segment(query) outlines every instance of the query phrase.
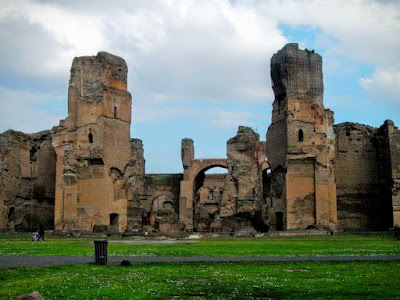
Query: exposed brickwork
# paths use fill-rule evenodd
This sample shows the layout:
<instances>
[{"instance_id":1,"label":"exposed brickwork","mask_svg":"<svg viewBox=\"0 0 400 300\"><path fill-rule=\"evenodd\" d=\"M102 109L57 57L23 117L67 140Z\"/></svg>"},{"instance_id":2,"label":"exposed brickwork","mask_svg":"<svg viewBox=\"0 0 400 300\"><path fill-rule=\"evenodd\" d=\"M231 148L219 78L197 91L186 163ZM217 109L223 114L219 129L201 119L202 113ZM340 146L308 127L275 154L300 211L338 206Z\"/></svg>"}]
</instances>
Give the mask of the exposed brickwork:
<instances>
[{"instance_id":1,"label":"exposed brickwork","mask_svg":"<svg viewBox=\"0 0 400 300\"><path fill-rule=\"evenodd\" d=\"M10 130L0 134L0 228L6 228L8 229L38 231L40 224L44 225L46 229L53 229L54 207L54 199L56 156L53 148L51 145L51 136L50 131L46 131L30 135Z\"/></svg>"},{"instance_id":2,"label":"exposed brickwork","mask_svg":"<svg viewBox=\"0 0 400 300\"><path fill-rule=\"evenodd\" d=\"M125 62L122 58L100 51L96 56L75 58L72 64L68 98L68 116L66 120L60 122L60 126L53 129L53 145L57 154L57 159L55 228L59 230L83 230L92 231L95 226L109 225L116 226L115 230L124 231L127 226L127 214L128 200L125 182L131 179L125 177L126 170L133 174L138 172L129 167L136 164L130 160L134 154L135 146L130 141L131 103L131 97L127 89L127 67ZM139 169L144 170L140 165Z\"/></svg>"},{"instance_id":3,"label":"exposed brickwork","mask_svg":"<svg viewBox=\"0 0 400 300\"><path fill-rule=\"evenodd\" d=\"M336 156L335 160L339 230L386 230L393 225L393 218L396 213L391 207L396 205L396 196L398 192L396 172L398 165L397 159L398 155L399 132L390 121L386 121L379 129L354 123L344 123L335 125L336 143Z\"/></svg>"},{"instance_id":4,"label":"exposed brickwork","mask_svg":"<svg viewBox=\"0 0 400 300\"><path fill-rule=\"evenodd\" d=\"M271 226L277 229L302 229L312 226L330 226L334 228L337 222L336 209L336 192L332 160L334 155L333 112L324 109L323 102L322 58L314 52L299 50L298 44L288 44L271 58L271 74L275 99L273 105L272 122L267 134L267 144L268 162L272 169L271 187L269 218Z\"/></svg>"},{"instance_id":5,"label":"exposed brickwork","mask_svg":"<svg viewBox=\"0 0 400 300\"><path fill-rule=\"evenodd\" d=\"M0 228L35 231L40 223L57 230L72 230L134 233L140 231L214 231L235 232L239 236L244 232L314 228L337 230L385 230L400 222L400 132L389 119L379 129L352 123L345 123L334 126L333 112L324 108L323 94L322 57L312 51L300 50L297 44L288 44L271 58L271 74L275 96L271 124L268 130L266 142L261 142L258 134L248 127L240 126L236 136L227 141L227 158L195 158L194 141L188 138L183 139L181 146L183 174L145 174L144 148L140 139L130 139L131 111L131 96L127 89L127 66L124 59L102 51L95 56L76 57L72 63L68 94L68 117L50 131L27 135L19 132L8 131L0 135ZM227 168L227 174L205 174L212 167Z\"/></svg>"}]
</instances>

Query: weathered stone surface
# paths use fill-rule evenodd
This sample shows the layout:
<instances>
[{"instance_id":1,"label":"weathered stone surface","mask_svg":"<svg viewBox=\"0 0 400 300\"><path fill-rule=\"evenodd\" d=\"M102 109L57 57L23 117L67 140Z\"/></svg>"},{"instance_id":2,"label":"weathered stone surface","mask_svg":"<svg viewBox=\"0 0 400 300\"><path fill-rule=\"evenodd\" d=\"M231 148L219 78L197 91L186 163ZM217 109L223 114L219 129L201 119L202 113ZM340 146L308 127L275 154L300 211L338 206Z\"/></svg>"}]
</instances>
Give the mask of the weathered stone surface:
<instances>
[{"instance_id":1,"label":"weathered stone surface","mask_svg":"<svg viewBox=\"0 0 400 300\"><path fill-rule=\"evenodd\" d=\"M235 181L236 187L236 197L238 201L256 201L261 199L260 172L261 166L259 165L257 149L257 143L259 143L259 135L250 128L248 127L240 126L238 130L237 136L229 140L227 144L228 168L230 177L229 180Z\"/></svg>"},{"instance_id":2,"label":"weathered stone surface","mask_svg":"<svg viewBox=\"0 0 400 300\"><path fill-rule=\"evenodd\" d=\"M335 162L336 172L338 219L340 230L386 230L393 225L393 210L392 206L396 201L396 173L397 145L391 148L390 144L394 145L399 142L398 130L391 121L386 121L379 129L354 123L344 123L335 125L335 132L337 141Z\"/></svg>"},{"instance_id":3,"label":"weathered stone surface","mask_svg":"<svg viewBox=\"0 0 400 300\"><path fill-rule=\"evenodd\" d=\"M29 135L10 130L0 134L0 228L5 228L13 230L28 230L37 231L40 224L44 225L46 229L53 229L54 202L55 174L55 153L51 143L51 136L49 131L45 131Z\"/></svg>"},{"instance_id":4,"label":"weathered stone surface","mask_svg":"<svg viewBox=\"0 0 400 300\"><path fill-rule=\"evenodd\" d=\"M246 228L240 229L233 232L233 236L236 237L255 237L257 235L257 231L252 227L248 227Z\"/></svg>"},{"instance_id":5,"label":"weathered stone surface","mask_svg":"<svg viewBox=\"0 0 400 300\"><path fill-rule=\"evenodd\" d=\"M119 231L123 231L127 226L127 215L128 199L132 193L129 183L137 179L137 173L144 169L144 163L138 163L135 158L138 142L130 142L131 102L131 96L127 90L127 66L122 58L100 51L96 56L75 58L72 64L68 98L68 118L57 127L53 129L53 142L57 155L57 172L55 225L56 229L69 230L83 230L92 231L94 226L103 225L117 227ZM132 166L138 167L139 171L134 171ZM129 174L125 179L125 173L128 169Z\"/></svg>"},{"instance_id":6,"label":"weathered stone surface","mask_svg":"<svg viewBox=\"0 0 400 300\"><path fill-rule=\"evenodd\" d=\"M185 138L181 142L182 174L145 174L144 150L140 139L130 139L131 107L131 96L127 89L127 66L124 59L102 51L95 56L76 57L72 63L68 94L68 117L50 131L31 134L10 131L0 134L0 228L35 231L40 223L51 229L77 231L96 231L109 234L120 232L131 235L141 231L190 231L235 232L236 236L254 236L256 231L296 229L314 228L336 230L384 230L400 222L400 132L389 119L379 129L352 123L345 123L334 126L333 112L323 107L323 94L322 57L312 51L299 49L297 44L288 44L271 58L271 74L275 96L272 114L272 122L268 130L266 142L259 142L259 135L250 128L240 126L237 135L227 142L227 158L195 158L193 139ZM206 171L215 167L227 168L227 174L206 175Z\"/></svg>"},{"instance_id":7,"label":"weathered stone surface","mask_svg":"<svg viewBox=\"0 0 400 300\"><path fill-rule=\"evenodd\" d=\"M262 168L266 156L264 147L259 147L260 143L258 134L248 127L240 126L237 135L227 142L228 168L228 175L226 176L224 192L221 205L221 217L228 218L226 217L237 216L250 220L254 226L261 225L260 230L267 230L268 223L262 210L265 209L262 188Z\"/></svg>"},{"instance_id":8,"label":"weathered stone surface","mask_svg":"<svg viewBox=\"0 0 400 300\"><path fill-rule=\"evenodd\" d=\"M33 291L33 292L21 295L16 298L18 300L44 300L44 299L38 291Z\"/></svg>"},{"instance_id":9,"label":"weathered stone surface","mask_svg":"<svg viewBox=\"0 0 400 300\"><path fill-rule=\"evenodd\" d=\"M179 221L183 229L187 231L202 231L217 230L220 228L219 219L219 209L216 208L216 204L211 205L214 207L215 213L208 213L210 209L206 209L204 203L200 203L200 199L204 200L207 196L207 188L202 188L206 177L205 172L214 167L220 167L227 168L226 159L195 159L193 140L186 138L182 140L181 147L181 153L182 163L184 168L183 179L180 183L179 210ZM206 218L208 214L209 219Z\"/></svg>"},{"instance_id":10,"label":"weathered stone surface","mask_svg":"<svg viewBox=\"0 0 400 300\"><path fill-rule=\"evenodd\" d=\"M128 210L128 227L135 232L146 230L173 232L183 230L179 220L179 183L183 178L182 174L145 174L143 185L140 183L133 188L141 187L135 190L133 200L129 201Z\"/></svg>"},{"instance_id":11,"label":"weathered stone surface","mask_svg":"<svg viewBox=\"0 0 400 300\"><path fill-rule=\"evenodd\" d=\"M333 112L324 109L323 98L322 58L313 51L304 51L299 49L297 44L288 44L271 58L271 74L275 96L273 106L272 121L267 134L267 144L268 162L271 167L271 194L269 198L269 220L274 229L303 229L310 225L329 225L335 227L337 222L336 209L336 191L333 164L335 137L333 133Z\"/></svg>"},{"instance_id":12,"label":"weathered stone surface","mask_svg":"<svg viewBox=\"0 0 400 300\"><path fill-rule=\"evenodd\" d=\"M188 169L190 166L194 157L194 143L192 139L188 138L184 138L181 142L181 156L185 179L187 178L188 174Z\"/></svg>"},{"instance_id":13,"label":"weathered stone surface","mask_svg":"<svg viewBox=\"0 0 400 300\"><path fill-rule=\"evenodd\" d=\"M376 144L376 129L371 127L366 126L353 123L343 123L335 126L336 142L336 156L335 160L338 208L339 229L348 230L355 230L372 229L376 227L379 222L375 213L379 205L378 201L379 195L379 180Z\"/></svg>"},{"instance_id":14,"label":"weathered stone surface","mask_svg":"<svg viewBox=\"0 0 400 300\"><path fill-rule=\"evenodd\" d=\"M322 105L323 91L322 64L322 57L312 51L299 51L298 44L294 43L291 43L286 45L271 58L271 77L273 84L273 88L275 95L275 99L279 102L286 98L295 97L299 99L303 99L314 104Z\"/></svg>"},{"instance_id":15,"label":"weathered stone surface","mask_svg":"<svg viewBox=\"0 0 400 300\"><path fill-rule=\"evenodd\" d=\"M207 232L214 231L220 231L221 227L220 214L220 206L222 198L224 191L224 185L226 174L210 174L205 176L204 181L202 185L195 196L194 219L194 224L197 231L203 231Z\"/></svg>"},{"instance_id":16,"label":"weathered stone surface","mask_svg":"<svg viewBox=\"0 0 400 300\"><path fill-rule=\"evenodd\" d=\"M382 126L378 130L379 165L380 187L381 195L380 214L386 222L382 224L386 229L389 224L390 227L400 224L400 132L391 120L386 120Z\"/></svg>"}]
</instances>

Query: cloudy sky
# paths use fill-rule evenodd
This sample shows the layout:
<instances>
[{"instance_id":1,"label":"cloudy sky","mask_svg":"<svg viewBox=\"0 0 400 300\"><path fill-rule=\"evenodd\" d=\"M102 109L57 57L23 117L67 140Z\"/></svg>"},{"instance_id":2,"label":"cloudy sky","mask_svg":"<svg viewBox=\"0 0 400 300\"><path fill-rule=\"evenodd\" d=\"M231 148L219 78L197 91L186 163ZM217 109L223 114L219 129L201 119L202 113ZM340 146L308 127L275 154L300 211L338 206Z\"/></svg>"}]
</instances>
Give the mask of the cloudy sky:
<instances>
[{"instance_id":1,"label":"cloudy sky","mask_svg":"<svg viewBox=\"0 0 400 300\"><path fill-rule=\"evenodd\" d=\"M344 0L280 0L251 1L206 0L66 1L0 0L0 132L11 129L27 132L34 132L51 128L67 115L67 88L71 63L74 56L93 55L102 50L121 56L126 60L129 70L128 90L132 93L133 105L131 136L142 139L145 147L146 171L158 173L181 172L180 141L186 136L195 140L196 157L226 157L226 140L235 135L239 125L250 126L258 132L263 140L270 121L273 96L271 88L269 62L272 55L288 42L298 42L301 48L313 49L323 56L325 92L325 106L334 110L336 122L352 121L378 127L388 118L400 126L400 1Z\"/></svg>"}]
</instances>

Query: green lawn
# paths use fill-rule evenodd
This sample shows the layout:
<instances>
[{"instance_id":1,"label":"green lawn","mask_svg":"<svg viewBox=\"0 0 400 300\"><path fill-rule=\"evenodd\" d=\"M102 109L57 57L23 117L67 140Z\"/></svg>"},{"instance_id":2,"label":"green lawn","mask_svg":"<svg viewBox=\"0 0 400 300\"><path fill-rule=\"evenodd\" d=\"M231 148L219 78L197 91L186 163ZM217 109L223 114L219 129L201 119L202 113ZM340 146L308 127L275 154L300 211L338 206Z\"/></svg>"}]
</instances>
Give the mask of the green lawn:
<instances>
[{"instance_id":1,"label":"green lawn","mask_svg":"<svg viewBox=\"0 0 400 300\"><path fill-rule=\"evenodd\" d=\"M0 270L0 299L11 299L21 294L37 290L47 299L186 299L210 298L229 299L285 298L294 299L400 299L400 262L349 262L345 263L295 262L283 263L261 262L256 263L198 263L136 264L126 267L116 265L108 266L84 265Z\"/></svg>"},{"instance_id":2,"label":"green lawn","mask_svg":"<svg viewBox=\"0 0 400 300\"><path fill-rule=\"evenodd\" d=\"M288 237L253 239L201 239L197 243L180 245L140 245L108 244L108 251L110 256L301 256L366 255L370 256L379 255L400 255L400 242L388 237L383 239L379 236L311 236L309 237ZM44 242L32 242L24 235L11 236L0 235L0 255L30 255L34 256L57 255L71 255L90 256L94 255L93 239L83 238L62 238L50 237Z\"/></svg>"}]
</instances>

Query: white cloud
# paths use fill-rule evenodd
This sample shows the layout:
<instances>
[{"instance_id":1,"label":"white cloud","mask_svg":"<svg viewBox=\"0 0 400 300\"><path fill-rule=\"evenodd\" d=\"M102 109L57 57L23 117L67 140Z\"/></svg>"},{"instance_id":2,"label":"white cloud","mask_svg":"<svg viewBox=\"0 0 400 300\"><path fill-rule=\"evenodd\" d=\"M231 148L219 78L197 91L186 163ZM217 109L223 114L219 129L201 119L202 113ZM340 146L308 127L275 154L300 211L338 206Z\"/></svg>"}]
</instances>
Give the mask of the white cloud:
<instances>
[{"instance_id":1,"label":"white cloud","mask_svg":"<svg viewBox=\"0 0 400 300\"><path fill-rule=\"evenodd\" d=\"M129 87L140 94L165 94L167 100L184 96L188 102L195 96L211 100L248 101L264 101L268 94L263 97L260 92L268 91L270 84L268 62L273 52L283 46L286 40L278 29L276 20L259 15L253 8L234 4L227 0L187 1L138 1L113 3L93 1L80 4L65 2L47 3L25 0L5 1L5 8L0 15L0 38L10 41L9 45L1 50L0 66L15 73L64 80L68 75L73 56L94 55L101 50L109 51L125 58L130 69ZM136 99L145 102L150 99Z\"/></svg>"},{"instance_id":2,"label":"white cloud","mask_svg":"<svg viewBox=\"0 0 400 300\"><path fill-rule=\"evenodd\" d=\"M219 109L219 110L214 111L207 114L207 118L209 119L209 123L214 126L221 128L236 128L241 125L246 126L255 127L255 120L267 118L263 115L257 115L253 113L248 112L236 111L231 111L223 110Z\"/></svg>"},{"instance_id":3,"label":"white cloud","mask_svg":"<svg viewBox=\"0 0 400 300\"><path fill-rule=\"evenodd\" d=\"M397 104L398 108L400 108L400 68L388 68L384 69L377 69L371 77L367 78L361 78L359 81L360 85L370 93L374 99L379 99L380 101L391 102Z\"/></svg>"},{"instance_id":4,"label":"white cloud","mask_svg":"<svg viewBox=\"0 0 400 300\"><path fill-rule=\"evenodd\" d=\"M143 1L64 1L4 0L0 13L0 39L7 42L0 47L0 69L25 78L40 78L44 81L57 80L66 86L70 66L74 56L95 55L100 49L125 57L129 68L129 90L133 93L134 122L149 122L153 120L164 120L191 113L190 105L181 103L204 100L208 103L218 101L247 104L272 101L273 96L270 86L269 61L273 53L282 47L287 41L277 26L281 23L322 29L315 43L325 50L324 58L326 66L335 72L344 71L341 59L344 55L353 59L369 63L377 67L377 71L400 67L399 57L400 49L400 3L395 1L349 0L326 1L322 0L275 0L261 1L195 0L175 1L165 0ZM220 126L230 126L239 121L249 124L249 112L220 113L220 121L211 121ZM392 85L378 85L374 74L371 78L361 80L362 86L371 92L384 86L386 91L391 94ZM158 103L164 103L164 113L156 111ZM347 64L347 72L352 72L353 65ZM333 57L337 60L326 61Z\"/></svg>"},{"instance_id":5,"label":"white cloud","mask_svg":"<svg viewBox=\"0 0 400 300\"><path fill-rule=\"evenodd\" d=\"M217 126L217 127L234 128L238 126L239 125L249 126L251 125L248 119L249 115L245 113L228 111L223 111L219 110L221 111L217 111L215 117L216 119L211 121L211 124Z\"/></svg>"},{"instance_id":6,"label":"white cloud","mask_svg":"<svg viewBox=\"0 0 400 300\"><path fill-rule=\"evenodd\" d=\"M52 4L45 4L27 0L16 0L3 3L4 10L0 17L1 30L0 37L10 43L2 49L2 58L0 62L1 66L15 72L20 72L26 75L39 76L45 78L51 78L55 76L61 79L67 77L72 58L78 53L81 55L94 54L106 45L104 37L98 30L101 24L100 16L89 16L79 11L69 11Z\"/></svg>"},{"instance_id":7,"label":"white cloud","mask_svg":"<svg viewBox=\"0 0 400 300\"><path fill-rule=\"evenodd\" d=\"M399 63L400 41L398 38L400 31L400 3L396 1L383 2L368 0L337 0L333 1L317 0L304 0L300 1L286 0L272 0L267 2L257 1L263 8L264 14L272 17L276 17L278 21L294 25L308 25L317 27L323 30L324 33L336 39L337 43L333 44L329 41L331 48L326 52L343 54L362 61L377 64L388 64Z\"/></svg>"},{"instance_id":8,"label":"white cloud","mask_svg":"<svg viewBox=\"0 0 400 300\"><path fill-rule=\"evenodd\" d=\"M55 101L65 101L62 95L51 93L41 93L37 92L13 90L0 86L0 132L10 129L31 133L50 129L58 124L61 117L39 107Z\"/></svg>"},{"instance_id":9,"label":"white cloud","mask_svg":"<svg viewBox=\"0 0 400 300\"><path fill-rule=\"evenodd\" d=\"M300 27L308 26L312 29L319 29L315 35L314 45L324 50L324 69L334 74L346 74L346 76L363 77L358 69L361 62L376 70L369 78L360 78L358 83L375 99L393 102L399 100L399 91L398 76L400 68L400 14L400 1L348 0L337 0L333 1L317 0L303 0L299 1L287 0L271 0L269 1L253 1L252 5L259 8L265 17L275 18L279 22ZM335 103L331 106L340 107L339 103Z\"/></svg>"}]
</instances>

